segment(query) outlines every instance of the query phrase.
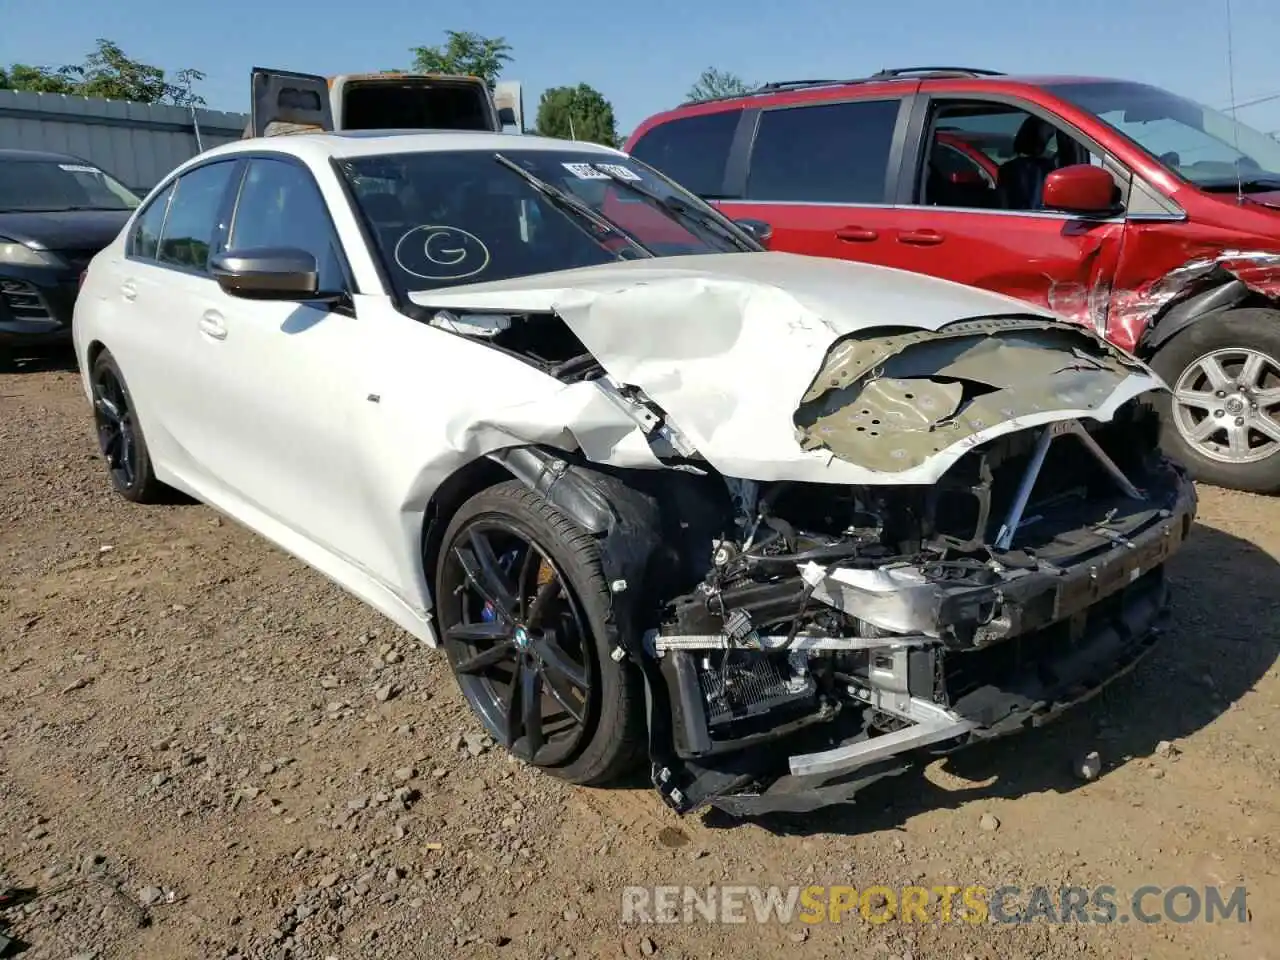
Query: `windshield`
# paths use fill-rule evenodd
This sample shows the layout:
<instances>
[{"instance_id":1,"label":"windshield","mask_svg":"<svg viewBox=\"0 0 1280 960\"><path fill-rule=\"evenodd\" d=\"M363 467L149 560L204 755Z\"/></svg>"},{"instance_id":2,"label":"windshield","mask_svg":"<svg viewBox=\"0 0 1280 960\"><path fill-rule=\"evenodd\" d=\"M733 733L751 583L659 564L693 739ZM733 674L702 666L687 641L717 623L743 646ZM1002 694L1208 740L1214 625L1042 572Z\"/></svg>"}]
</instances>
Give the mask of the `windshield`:
<instances>
[{"instance_id":1,"label":"windshield","mask_svg":"<svg viewBox=\"0 0 1280 960\"><path fill-rule=\"evenodd\" d=\"M340 165L398 293L471 283L485 282L595 265L650 255L665 256L733 252L743 249L723 233L727 222L715 210L638 161L626 157L575 150L529 150L516 147L501 151L439 151L347 158ZM636 186L677 208L672 211L627 187ZM507 165L512 163L533 176L532 181ZM554 189L553 196L538 188L537 181ZM696 210L697 219L683 212Z\"/></svg>"},{"instance_id":2,"label":"windshield","mask_svg":"<svg viewBox=\"0 0 1280 960\"><path fill-rule=\"evenodd\" d=\"M97 167L76 161L0 159L0 212L41 212L75 210L133 210L141 200L126 187Z\"/></svg>"},{"instance_id":3,"label":"windshield","mask_svg":"<svg viewBox=\"0 0 1280 960\"><path fill-rule=\"evenodd\" d=\"M1236 190L1237 180L1260 189L1280 187L1280 142L1219 112L1153 86L1128 82L1081 82L1047 86L1052 93L1098 116L1103 121L1137 143L1175 173L1203 188Z\"/></svg>"}]
</instances>

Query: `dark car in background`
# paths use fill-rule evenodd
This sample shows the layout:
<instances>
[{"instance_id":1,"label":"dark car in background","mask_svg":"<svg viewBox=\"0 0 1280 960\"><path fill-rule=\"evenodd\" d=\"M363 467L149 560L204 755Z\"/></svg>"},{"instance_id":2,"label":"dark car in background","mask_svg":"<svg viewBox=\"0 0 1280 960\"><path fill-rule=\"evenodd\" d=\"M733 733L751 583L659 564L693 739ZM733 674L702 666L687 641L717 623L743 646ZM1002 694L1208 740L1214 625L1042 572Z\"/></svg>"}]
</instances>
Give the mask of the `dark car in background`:
<instances>
[{"instance_id":1,"label":"dark car in background","mask_svg":"<svg viewBox=\"0 0 1280 960\"><path fill-rule=\"evenodd\" d=\"M80 277L92 257L112 241L141 200L125 186L92 163L70 155L36 151L0 150L0 364L6 363L16 350L70 342L72 311Z\"/></svg>"}]
</instances>

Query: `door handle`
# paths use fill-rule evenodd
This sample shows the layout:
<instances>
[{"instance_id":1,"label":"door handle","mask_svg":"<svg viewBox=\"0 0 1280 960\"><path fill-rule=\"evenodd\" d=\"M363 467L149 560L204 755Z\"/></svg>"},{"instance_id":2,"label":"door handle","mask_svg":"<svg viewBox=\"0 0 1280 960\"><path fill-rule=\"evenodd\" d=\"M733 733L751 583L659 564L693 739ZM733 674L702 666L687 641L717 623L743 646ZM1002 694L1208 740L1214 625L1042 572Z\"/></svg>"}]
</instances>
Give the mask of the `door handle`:
<instances>
[{"instance_id":1,"label":"door handle","mask_svg":"<svg viewBox=\"0 0 1280 960\"><path fill-rule=\"evenodd\" d=\"M835 234L837 239L848 242L871 242L877 240L879 235L877 231L856 225L849 225L836 229Z\"/></svg>"},{"instance_id":2,"label":"door handle","mask_svg":"<svg viewBox=\"0 0 1280 960\"><path fill-rule=\"evenodd\" d=\"M226 338L227 332L222 315L216 311L211 310L205 312L201 317L199 323L200 332L209 338L220 341Z\"/></svg>"},{"instance_id":3,"label":"door handle","mask_svg":"<svg viewBox=\"0 0 1280 960\"><path fill-rule=\"evenodd\" d=\"M898 241L902 243L923 246L942 244L945 238L943 234L931 229L922 229L911 231L901 231L898 235Z\"/></svg>"},{"instance_id":4,"label":"door handle","mask_svg":"<svg viewBox=\"0 0 1280 960\"><path fill-rule=\"evenodd\" d=\"M137 295L137 288L133 280L126 280L121 283L120 290L121 296L127 301L132 301L136 299Z\"/></svg>"}]
</instances>

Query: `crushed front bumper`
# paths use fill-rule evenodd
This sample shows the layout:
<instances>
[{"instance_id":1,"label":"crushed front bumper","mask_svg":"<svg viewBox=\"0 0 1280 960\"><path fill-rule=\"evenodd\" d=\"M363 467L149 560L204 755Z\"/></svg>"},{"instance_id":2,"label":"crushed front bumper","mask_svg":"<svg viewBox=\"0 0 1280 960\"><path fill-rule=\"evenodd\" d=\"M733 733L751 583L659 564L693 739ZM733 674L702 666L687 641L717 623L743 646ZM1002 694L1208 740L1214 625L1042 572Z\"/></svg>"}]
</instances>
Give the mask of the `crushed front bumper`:
<instances>
[{"instance_id":1,"label":"crushed front bumper","mask_svg":"<svg viewBox=\"0 0 1280 960\"><path fill-rule=\"evenodd\" d=\"M669 805L684 813L708 803L736 816L781 812L802 812L849 800L870 782L906 771L933 756L1047 722L1132 670L1155 645L1167 614L1168 596L1164 564L1190 533L1197 505L1195 488L1184 472L1170 466L1176 490L1172 505L1141 531L1073 566L1034 573L994 588L1000 614L963 647L889 648L873 669L883 671L883 681L850 693L875 708L878 698L893 697L893 713L915 721L895 731L869 737L864 734L808 752L791 753L786 763L790 773L763 779L755 766L688 769L689 778L655 767L655 783ZM969 595L963 605L992 599Z\"/></svg>"}]
</instances>

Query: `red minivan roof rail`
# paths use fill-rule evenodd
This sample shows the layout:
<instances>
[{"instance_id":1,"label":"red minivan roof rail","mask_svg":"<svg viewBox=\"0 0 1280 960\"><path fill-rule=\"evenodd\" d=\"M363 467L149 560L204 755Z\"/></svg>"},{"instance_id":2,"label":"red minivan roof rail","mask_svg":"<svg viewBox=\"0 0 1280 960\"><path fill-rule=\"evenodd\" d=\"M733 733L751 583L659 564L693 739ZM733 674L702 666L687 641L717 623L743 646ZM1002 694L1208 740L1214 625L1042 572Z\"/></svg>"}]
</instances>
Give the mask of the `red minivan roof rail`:
<instances>
[{"instance_id":1,"label":"red minivan roof rail","mask_svg":"<svg viewBox=\"0 0 1280 960\"><path fill-rule=\"evenodd\" d=\"M817 79L777 81L766 83L744 94L734 94L688 102L684 105L707 103L782 92L830 86L840 86L908 78L929 79L955 77L969 77L976 78L1006 76L1003 72L977 68L938 66L883 69L865 77L842 79Z\"/></svg>"}]
</instances>

